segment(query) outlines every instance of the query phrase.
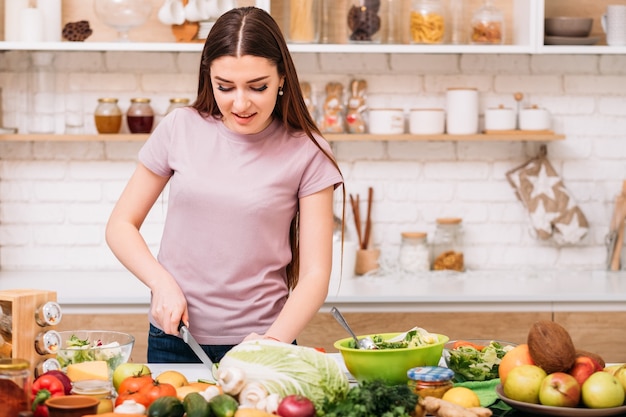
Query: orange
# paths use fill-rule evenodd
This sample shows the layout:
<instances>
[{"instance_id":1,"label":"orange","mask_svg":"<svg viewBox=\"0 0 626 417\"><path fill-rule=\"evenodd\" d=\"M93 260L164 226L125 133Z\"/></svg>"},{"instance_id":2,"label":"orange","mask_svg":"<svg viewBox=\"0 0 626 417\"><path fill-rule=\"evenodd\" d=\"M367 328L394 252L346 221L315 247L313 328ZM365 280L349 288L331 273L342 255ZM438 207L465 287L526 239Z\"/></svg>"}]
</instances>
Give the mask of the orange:
<instances>
[{"instance_id":1,"label":"orange","mask_svg":"<svg viewBox=\"0 0 626 417\"><path fill-rule=\"evenodd\" d=\"M512 369L518 366L526 364L533 365L535 364L529 352L528 345L526 344L520 344L505 354L499 365L498 372L502 385L504 385L507 376Z\"/></svg>"}]
</instances>

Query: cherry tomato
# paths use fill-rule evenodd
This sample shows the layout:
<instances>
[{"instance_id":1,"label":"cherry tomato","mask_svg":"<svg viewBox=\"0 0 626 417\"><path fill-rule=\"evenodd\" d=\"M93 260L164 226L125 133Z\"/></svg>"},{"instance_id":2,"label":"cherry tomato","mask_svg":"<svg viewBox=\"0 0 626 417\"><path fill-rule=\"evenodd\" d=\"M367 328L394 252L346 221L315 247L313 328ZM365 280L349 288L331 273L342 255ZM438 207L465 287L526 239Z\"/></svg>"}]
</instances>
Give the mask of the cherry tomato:
<instances>
[{"instance_id":1,"label":"cherry tomato","mask_svg":"<svg viewBox=\"0 0 626 417\"><path fill-rule=\"evenodd\" d=\"M146 385L151 385L154 381L151 375L134 375L126 378L121 382L118 388L118 393L137 392Z\"/></svg>"},{"instance_id":2,"label":"cherry tomato","mask_svg":"<svg viewBox=\"0 0 626 417\"><path fill-rule=\"evenodd\" d=\"M301 395L288 395L281 400L276 412L281 417L315 417L316 413L315 406L311 400Z\"/></svg>"},{"instance_id":3,"label":"cherry tomato","mask_svg":"<svg viewBox=\"0 0 626 417\"><path fill-rule=\"evenodd\" d=\"M481 351L486 347L483 345L479 345L468 341L460 340L459 340L454 343L453 348L454 349L456 349L460 347L472 347L479 351Z\"/></svg>"},{"instance_id":4,"label":"cherry tomato","mask_svg":"<svg viewBox=\"0 0 626 417\"><path fill-rule=\"evenodd\" d=\"M177 393L176 389L172 384L166 383L160 383L155 380L152 384L148 384L142 387L139 391L140 394L144 395L148 402L148 405L152 403L155 399L164 396L172 396L176 397Z\"/></svg>"}]
</instances>

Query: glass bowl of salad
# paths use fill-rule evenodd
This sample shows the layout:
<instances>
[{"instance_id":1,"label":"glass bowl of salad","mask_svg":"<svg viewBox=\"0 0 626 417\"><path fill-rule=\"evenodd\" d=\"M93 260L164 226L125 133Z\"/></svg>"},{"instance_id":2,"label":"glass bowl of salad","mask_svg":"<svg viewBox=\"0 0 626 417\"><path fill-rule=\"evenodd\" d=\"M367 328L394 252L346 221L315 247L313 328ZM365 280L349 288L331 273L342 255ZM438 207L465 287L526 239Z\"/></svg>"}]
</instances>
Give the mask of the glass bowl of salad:
<instances>
[{"instance_id":1,"label":"glass bowl of salad","mask_svg":"<svg viewBox=\"0 0 626 417\"><path fill-rule=\"evenodd\" d=\"M76 330L72 331L59 331L60 339L60 344L57 349L56 354L56 358L64 371L70 364L93 361L103 361L107 362L110 375L120 364L128 362L134 345L135 340L134 336L122 332L102 330Z\"/></svg>"},{"instance_id":2,"label":"glass bowl of salad","mask_svg":"<svg viewBox=\"0 0 626 417\"><path fill-rule=\"evenodd\" d=\"M454 380L457 382L474 381L486 381L498 378L498 370L499 364L502 358L506 353L514 348L517 344L510 342L491 339L466 339L451 341L445 344L442 355L447 367L453 370L455 374Z\"/></svg>"},{"instance_id":3,"label":"glass bowl of salad","mask_svg":"<svg viewBox=\"0 0 626 417\"><path fill-rule=\"evenodd\" d=\"M379 379L390 385L406 384L408 380L407 371L417 366L435 366L439 363L445 343L449 341L449 337L441 334L427 332L422 329L412 329L407 332L403 332L375 334L356 336L360 339L370 337L376 345L377 349L359 349L352 338L341 339L335 342L334 346L341 354L347 369L354 378L359 382Z\"/></svg>"}]
</instances>

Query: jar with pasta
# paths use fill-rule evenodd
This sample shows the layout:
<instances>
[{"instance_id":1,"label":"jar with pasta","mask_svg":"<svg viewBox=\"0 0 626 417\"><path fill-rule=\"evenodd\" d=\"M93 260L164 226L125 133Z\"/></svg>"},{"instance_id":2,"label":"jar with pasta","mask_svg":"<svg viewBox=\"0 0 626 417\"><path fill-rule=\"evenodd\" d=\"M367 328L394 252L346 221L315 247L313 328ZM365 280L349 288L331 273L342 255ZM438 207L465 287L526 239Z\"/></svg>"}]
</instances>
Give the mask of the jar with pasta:
<instances>
[{"instance_id":1,"label":"jar with pasta","mask_svg":"<svg viewBox=\"0 0 626 417\"><path fill-rule=\"evenodd\" d=\"M436 227L433 242L432 253L433 257L432 270L443 270L464 271L463 236L462 223L462 219L458 218L438 218L436 221Z\"/></svg>"},{"instance_id":2,"label":"jar with pasta","mask_svg":"<svg viewBox=\"0 0 626 417\"><path fill-rule=\"evenodd\" d=\"M409 39L411 43L418 44L439 44L444 42L445 34L445 10L440 0L413 0L409 16Z\"/></svg>"},{"instance_id":3,"label":"jar with pasta","mask_svg":"<svg viewBox=\"0 0 626 417\"><path fill-rule=\"evenodd\" d=\"M504 16L501 10L494 6L493 0L485 0L482 6L473 13L471 24L471 42L474 44L500 44L504 43Z\"/></svg>"},{"instance_id":4,"label":"jar with pasta","mask_svg":"<svg viewBox=\"0 0 626 417\"><path fill-rule=\"evenodd\" d=\"M383 23L381 7L381 0L350 0L347 15L348 41L356 43L380 43L382 33L381 26Z\"/></svg>"},{"instance_id":5,"label":"jar with pasta","mask_svg":"<svg viewBox=\"0 0 626 417\"><path fill-rule=\"evenodd\" d=\"M322 5L322 0L287 0L283 3L285 4L284 23L286 40L291 43L315 43L319 42L320 36L320 32Z\"/></svg>"}]
</instances>

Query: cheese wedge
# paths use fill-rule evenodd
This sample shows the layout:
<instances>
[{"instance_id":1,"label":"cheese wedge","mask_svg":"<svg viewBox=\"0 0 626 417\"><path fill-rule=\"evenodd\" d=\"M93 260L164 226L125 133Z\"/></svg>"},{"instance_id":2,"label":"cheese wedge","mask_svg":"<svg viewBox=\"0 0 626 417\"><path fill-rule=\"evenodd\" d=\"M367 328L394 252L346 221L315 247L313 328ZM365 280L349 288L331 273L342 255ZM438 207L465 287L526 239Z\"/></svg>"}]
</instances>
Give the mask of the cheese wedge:
<instances>
[{"instance_id":1,"label":"cheese wedge","mask_svg":"<svg viewBox=\"0 0 626 417\"><path fill-rule=\"evenodd\" d=\"M89 362L85 362L67 365L66 373L72 382L87 380L109 380L109 371L106 361L93 361Z\"/></svg>"}]
</instances>

